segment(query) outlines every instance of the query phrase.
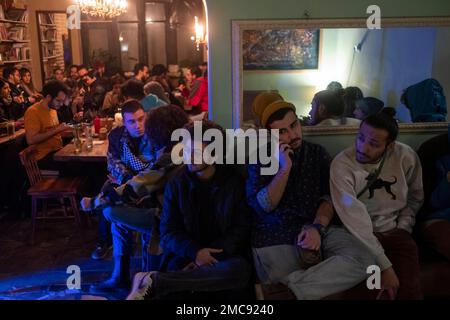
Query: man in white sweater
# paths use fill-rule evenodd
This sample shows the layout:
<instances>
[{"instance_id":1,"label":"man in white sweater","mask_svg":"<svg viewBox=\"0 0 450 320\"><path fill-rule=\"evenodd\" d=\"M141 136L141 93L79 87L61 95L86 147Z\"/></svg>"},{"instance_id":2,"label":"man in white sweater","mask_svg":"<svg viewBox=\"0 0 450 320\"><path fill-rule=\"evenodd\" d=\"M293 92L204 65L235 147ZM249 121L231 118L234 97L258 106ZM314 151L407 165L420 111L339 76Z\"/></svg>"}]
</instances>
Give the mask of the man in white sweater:
<instances>
[{"instance_id":1,"label":"man in white sweater","mask_svg":"<svg viewBox=\"0 0 450 320\"><path fill-rule=\"evenodd\" d=\"M378 299L386 292L390 299L422 299L420 285L417 247L411 236L416 214L423 203L422 171L418 156L410 147L402 143L395 141L398 133L398 126L393 117L395 110L391 108L385 108L380 112L363 120L358 133L355 146L345 150L336 156L331 165L330 180L331 195L336 211L347 229L369 249L381 270L381 290L378 294Z\"/></svg>"}]
</instances>

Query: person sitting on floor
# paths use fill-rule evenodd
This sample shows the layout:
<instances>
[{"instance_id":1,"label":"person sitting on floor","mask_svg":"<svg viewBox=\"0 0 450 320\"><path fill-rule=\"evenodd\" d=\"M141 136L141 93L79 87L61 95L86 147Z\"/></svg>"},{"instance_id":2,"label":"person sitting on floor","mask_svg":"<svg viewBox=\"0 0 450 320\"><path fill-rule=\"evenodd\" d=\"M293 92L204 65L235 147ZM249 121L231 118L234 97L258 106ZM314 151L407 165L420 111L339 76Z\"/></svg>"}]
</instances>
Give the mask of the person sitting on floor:
<instances>
[{"instance_id":1,"label":"person sitting on floor","mask_svg":"<svg viewBox=\"0 0 450 320\"><path fill-rule=\"evenodd\" d=\"M391 299L422 299L418 250L411 234L415 221L415 216L423 203L422 172L418 156L410 147L397 141L398 126L394 117L396 111L392 108L385 108L380 112L363 120L358 133L355 146L344 150L335 157L331 164L330 179L331 196L337 213L348 231L369 249L381 271L381 289L378 294L379 299L386 292Z\"/></svg>"},{"instance_id":2,"label":"person sitting on floor","mask_svg":"<svg viewBox=\"0 0 450 320\"><path fill-rule=\"evenodd\" d=\"M279 130L279 159L279 167L276 173L266 176L260 171L270 165L254 164L248 165L247 200L255 212L253 226L252 247L255 266L260 282L265 285L282 283L287 286L299 300L320 299L335 293L351 288L367 278L366 269L374 260L363 246L346 230L333 221L334 213L329 191L329 166L332 159L323 147L303 140L301 123L295 113L295 105L285 101L278 93L263 92L254 99L252 108L263 128Z\"/></svg>"},{"instance_id":3,"label":"person sitting on floor","mask_svg":"<svg viewBox=\"0 0 450 320\"><path fill-rule=\"evenodd\" d=\"M155 159L148 140L145 134L145 128L146 114L141 104L135 100L131 100L122 106L122 110L123 126L116 127L109 133L108 138L107 167L109 174L108 179L101 189L100 196L94 198L100 199L109 190L113 192L113 188L124 184L139 173L151 166ZM105 258L111 248L111 225L105 218L101 211L101 206L96 205L87 198L83 198L81 205L82 211L90 211L95 210L98 214L99 219L98 230L99 239L95 250L92 252L91 257L96 260Z\"/></svg>"},{"instance_id":4,"label":"person sitting on floor","mask_svg":"<svg viewBox=\"0 0 450 320\"><path fill-rule=\"evenodd\" d=\"M115 205L111 203L103 209L103 214L107 220L111 222L111 227L113 242L114 269L110 278L103 282L91 285L90 292L103 293L112 292L123 289L129 290L130 280L130 260L133 242L133 230L143 233L143 242L145 242L144 234L159 232L157 224L165 184L170 175L174 173L177 167L170 160L170 152L174 144L171 140L172 131L182 127L189 121L187 115L178 107L171 105L152 109L148 114L145 127L147 139L155 156L155 162L125 182L114 191L119 195L131 198L130 202L126 200L122 205ZM147 243L142 246L146 249ZM114 193L110 192L109 197Z\"/></svg>"},{"instance_id":5,"label":"person sitting on floor","mask_svg":"<svg viewBox=\"0 0 450 320\"><path fill-rule=\"evenodd\" d=\"M247 287L250 279L251 269L248 257L251 220L250 212L245 200L245 183L242 176L231 166L217 164L213 161L206 164L204 158L198 163L194 163L194 154L201 154L212 141L195 140L194 133L195 123L189 123L185 128L191 137L184 146L185 159L191 159L173 178L167 185L164 195L164 203L160 224L161 240L160 244L163 249L163 256L160 269L156 271L135 274L132 290L127 299L132 300L164 298L173 294L196 292L236 291ZM201 124L202 137L207 130L215 129L225 135L224 130L212 121L204 120Z\"/></svg>"}]
</instances>

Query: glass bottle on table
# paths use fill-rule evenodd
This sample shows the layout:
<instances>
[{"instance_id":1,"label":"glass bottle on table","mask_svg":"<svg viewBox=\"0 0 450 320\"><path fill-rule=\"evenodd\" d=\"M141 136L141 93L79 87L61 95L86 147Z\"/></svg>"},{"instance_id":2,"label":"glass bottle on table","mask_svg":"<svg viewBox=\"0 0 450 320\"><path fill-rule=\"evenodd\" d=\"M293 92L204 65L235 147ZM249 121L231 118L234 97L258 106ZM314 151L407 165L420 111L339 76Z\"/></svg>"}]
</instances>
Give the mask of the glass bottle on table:
<instances>
[{"instance_id":1,"label":"glass bottle on table","mask_svg":"<svg viewBox=\"0 0 450 320\"><path fill-rule=\"evenodd\" d=\"M91 151L93 148L93 140L92 127L93 129L92 123L88 122L85 125L85 129L86 147L87 151Z\"/></svg>"},{"instance_id":2,"label":"glass bottle on table","mask_svg":"<svg viewBox=\"0 0 450 320\"><path fill-rule=\"evenodd\" d=\"M82 150L81 132L81 124L78 123L73 125L73 129L74 139L73 137L74 145L74 150L75 154L80 153Z\"/></svg>"}]
</instances>

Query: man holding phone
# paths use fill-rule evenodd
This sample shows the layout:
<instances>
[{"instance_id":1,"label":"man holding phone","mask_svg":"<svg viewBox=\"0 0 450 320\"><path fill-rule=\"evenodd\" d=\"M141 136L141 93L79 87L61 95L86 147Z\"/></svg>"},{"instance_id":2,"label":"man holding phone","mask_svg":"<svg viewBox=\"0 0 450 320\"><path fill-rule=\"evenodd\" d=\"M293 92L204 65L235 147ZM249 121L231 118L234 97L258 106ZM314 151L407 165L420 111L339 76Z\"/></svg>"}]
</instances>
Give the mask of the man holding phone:
<instances>
[{"instance_id":1,"label":"man holding phone","mask_svg":"<svg viewBox=\"0 0 450 320\"><path fill-rule=\"evenodd\" d=\"M334 212L329 190L329 171L331 158L323 147L303 140L300 122L296 115L294 105L285 101L278 93L264 92L256 97L252 106L253 111L257 116L263 129L279 129L279 171L274 175L261 175L261 164L249 165L248 170L249 177L247 181L247 200L255 213L252 243L255 266L259 279L263 284L280 283L287 285L293 292L297 299L320 299L329 295L351 288L366 278L366 268L374 261L362 245L342 227L331 224Z\"/></svg>"}]
</instances>

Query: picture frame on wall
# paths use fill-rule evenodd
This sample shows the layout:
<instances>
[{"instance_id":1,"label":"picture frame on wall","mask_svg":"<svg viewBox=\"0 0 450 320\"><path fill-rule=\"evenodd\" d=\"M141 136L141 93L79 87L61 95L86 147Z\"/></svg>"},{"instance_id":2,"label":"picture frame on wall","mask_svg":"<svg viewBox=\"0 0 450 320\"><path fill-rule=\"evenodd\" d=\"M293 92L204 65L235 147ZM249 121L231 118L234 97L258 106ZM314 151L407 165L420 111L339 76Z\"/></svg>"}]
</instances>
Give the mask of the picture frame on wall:
<instances>
[{"instance_id":1,"label":"picture frame on wall","mask_svg":"<svg viewBox=\"0 0 450 320\"><path fill-rule=\"evenodd\" d=\"M320 29L316 28L285 28L281 29L271 28L269 29L253 29L243 30L242 37L242 48L243 70L317 70L319 66L320 34Z\"/></svg>"}]
</instances>

